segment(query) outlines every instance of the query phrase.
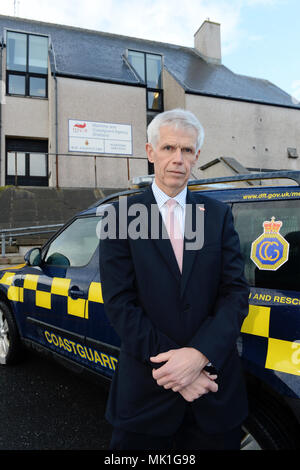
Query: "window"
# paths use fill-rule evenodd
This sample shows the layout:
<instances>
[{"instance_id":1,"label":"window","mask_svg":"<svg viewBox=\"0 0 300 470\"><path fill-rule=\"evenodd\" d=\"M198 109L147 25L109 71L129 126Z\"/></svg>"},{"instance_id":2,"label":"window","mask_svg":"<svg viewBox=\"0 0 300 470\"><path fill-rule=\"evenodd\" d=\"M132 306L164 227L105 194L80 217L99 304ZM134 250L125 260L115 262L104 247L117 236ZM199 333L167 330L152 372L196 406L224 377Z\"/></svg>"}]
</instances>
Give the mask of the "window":
<instances>
[{"instance_id":1,"label":"window","mask_svg":"<svg viewBox=\"0 0 300 470\"><path fill-rule=\"evenodd\" d=\"M97 235L97 225L102 217L84 217L77 219L62 232L57 237L50 245L43 262L48 265L53 265L77 267L85 266L91 259L99 243L99 239Z\"/></svg>"},{"instance_id":2,"label":"window","mask_svg":"<svg viewBox=\"0 0 300 470\"><path fill-rule=\"evenodd\" d=\"M159 111L162 110L162 97L161 93L157 91L153 92L151 91L150 93L148 90L147 95L147 102L148 108L152 109L150 110L155 110Z\"/></svg>"},{"instance_id":3,"label":"window","mask_svg":"<svg viewBox=\"0 0 300 470\"><path fill-rule=\"evenodd\" d=\"M245 275L250 285L256 287L300 291L300 200L282 200L280 201L268 201L253 203L237 203L233 205L233 211L235 222L235 227L240 235L241 250L245 263ZM287 261L285 262L275 270L267 270L259 269L250 257L252 244L264 231L263 222L270 221L273 216L276 221L281 221L282 225L279 232L289 244ZM266 243L261 249L261 254L264 258L269 257L271 260L278 256L279 250Z\"/></svg>"},{"instance_id":4,"label":"window","mask_svg":"<svg viewBox=\"0 0 300 470\"><path fill-rule=\"evenodd\" d=\"M9 74L9 93L12 94L25 95L26 91L25 90L25 77L21 75L15 75L11 74L10 76Z\"/></svg>"},{"instance_id":5,"label":"window","mask_svg":"<svg viewBox=\"0 0 300 470\"><path fill-rule=\"evenodd\" d=\"M48 37L9 31L7 33L7 93L14 95L42 97L43 98L47 97L48 51Z\"/></svg>"},{"instance_id":6,"label":"window","mask_svg":"<svg viewBox=\"0 0 300 470\"><path fill-rule=\"evenodd\" d=\"M161 56L152 54L146 54L146 66L147 86L148 88L161 89Z\"/></svg>"},{"instance_id":7,"label":"window","mask_svg":"<svg viewBox=\"0 0 300 470\"><path fill-rule=\"evenodd\" d=\"M21 152L8 152L7 157L7 175L12 176L25 176L26 172L25 165L26 154Z\"/></svg>"},{"instance_id":8,"label":"window","mask_svg":"<svg viewBox=\"0 0 300 470\"><path fill-rule=\"evenodd\" d=\"M48 143L49 142L29 139L6 139L6 184L25 186L48 186Z\"/></svg>"},{"instance_id":9,"label":"window","mask_svg":"<svg viewBox=\"0 0 300 470\"><path fill-rule=\"evenodd\" d=\"M139 76L142 80L142 81L146 82L145 61L145 54L142 52L132 51L128 51L128 59L131 64Z\"/></svg>"},{"instance_id":10,"label":"window","mask_svg":"<svg viewBox=\"0 0 300 470\"><path fill-rule=\"evenodd\" d=\"M162 80L161 76L162 68L162 59L161 55L142 52L138 51L128 50L128 60L143 82L145 82L147 87L147 110L162 111L163 109L163 103Z\"/></svg>"}]
</instances>

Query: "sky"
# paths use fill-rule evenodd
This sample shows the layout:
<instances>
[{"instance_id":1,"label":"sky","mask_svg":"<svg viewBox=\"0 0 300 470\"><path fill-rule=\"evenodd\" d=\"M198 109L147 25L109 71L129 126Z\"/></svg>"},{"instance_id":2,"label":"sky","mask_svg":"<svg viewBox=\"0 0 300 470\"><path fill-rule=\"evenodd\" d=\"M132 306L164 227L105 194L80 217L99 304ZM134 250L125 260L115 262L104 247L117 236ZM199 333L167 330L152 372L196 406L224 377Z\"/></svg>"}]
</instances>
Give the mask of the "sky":
<instances>
[{"instance_id":1,"label":"sky","mask_svg":"<svg viewBox=\"0 0 300 470\"><path fill-rule=\"evenodd\" d=\"M194 34L204 21L208 19L221 24L222 63L234 72L240 74L268 80L293 96L296 103L300 103L300 0L294 0L49 0L0 0L0 14L32 19L51 23L62 24L174 44L190 47L194 46Z\"/></svg>"}]
</instances>

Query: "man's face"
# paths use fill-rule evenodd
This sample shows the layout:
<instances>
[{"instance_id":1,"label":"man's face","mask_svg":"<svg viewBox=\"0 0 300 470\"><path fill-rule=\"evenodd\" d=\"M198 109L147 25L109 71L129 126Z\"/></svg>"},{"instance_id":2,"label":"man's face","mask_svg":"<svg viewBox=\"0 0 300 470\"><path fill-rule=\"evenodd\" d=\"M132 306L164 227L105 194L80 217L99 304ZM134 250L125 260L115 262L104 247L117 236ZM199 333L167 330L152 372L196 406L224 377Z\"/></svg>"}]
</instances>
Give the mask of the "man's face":
<instances>
[{"instance_id":1,"label":"man's face","mask_svg":"<svg viewBox=\"0 0 300 470\"><path fill-rule=\"evenodd\" d=\"M160 128L160 136L155 148L149 143L146 144L146 149L149 161L154 164L155 180L159 188L171 197L176 196L187 184L192 169L199 157L200 149L196 154L196 145L197 135L195 129L176 129L170 126L164 126Z\"/></svg>"}]
</instances>

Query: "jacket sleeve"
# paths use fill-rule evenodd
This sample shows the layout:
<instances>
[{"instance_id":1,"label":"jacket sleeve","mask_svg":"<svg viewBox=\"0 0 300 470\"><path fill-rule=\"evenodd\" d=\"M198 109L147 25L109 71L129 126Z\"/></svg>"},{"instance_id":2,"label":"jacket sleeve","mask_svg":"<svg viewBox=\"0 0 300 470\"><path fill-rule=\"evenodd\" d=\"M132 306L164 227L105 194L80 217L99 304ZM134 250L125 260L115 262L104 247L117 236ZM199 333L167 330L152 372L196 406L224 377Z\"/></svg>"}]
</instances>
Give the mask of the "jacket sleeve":
<instances>
[{"instance_id":1,"label":"jacket sleeve","mask_svg":"<svg viewBox=\"0 0 300 470\"><path fill-rule=\"evenodd\" d=\"M100 275L105 311L111 323L121 340L122 346L122 350L139 360L155 366L151 362L149 358L158 354L178 347L173 341L157 329L143 310L142 306L137 296L134 267L131 256L129 243L127 239L108 239L100 240Z\"/></svg>"},{"instance_id":2,"label":"jacket sleeve","mask_svg":"<svg viewBox=\"0 0 300 470\"><path fill-rule=\"evenodd\" d=\"M221 369L227 358L236 346L236 342L243 322L248 313L248 305L249 289L244 276L244 263L240 251L240 244L238 235L234 229L232 213L228 206L225 215L222 236L222 268L220 285L213 313L204 321L187 346L196 348L205 355L216 369Z\"/></svg>"}]
</instances>

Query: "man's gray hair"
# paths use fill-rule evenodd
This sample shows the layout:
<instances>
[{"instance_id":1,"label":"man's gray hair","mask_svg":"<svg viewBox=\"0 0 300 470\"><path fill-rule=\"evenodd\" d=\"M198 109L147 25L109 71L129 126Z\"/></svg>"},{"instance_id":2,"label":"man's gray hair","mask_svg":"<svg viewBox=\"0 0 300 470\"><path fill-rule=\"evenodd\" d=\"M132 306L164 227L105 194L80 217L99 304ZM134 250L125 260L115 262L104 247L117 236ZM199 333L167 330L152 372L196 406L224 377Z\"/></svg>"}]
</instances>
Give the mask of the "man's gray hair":
<instances>
[{"instance_id":1,"label":"man's gray hair","mask_svg":"<svg viewBox=\"0 0 300 470\"><path fill-rule=\"evenodd\" d=\"M154 148L158 141L160 134L160 128L164 126L169 126L175 128L185 129L189 129L193 128L197 133L196 153L202 146L204 139L204 130L200 122L192 112L182 109L178 108L158 114L151 122L148 126L147 131L148 141Z\"/></svg>"}]
</instances>

